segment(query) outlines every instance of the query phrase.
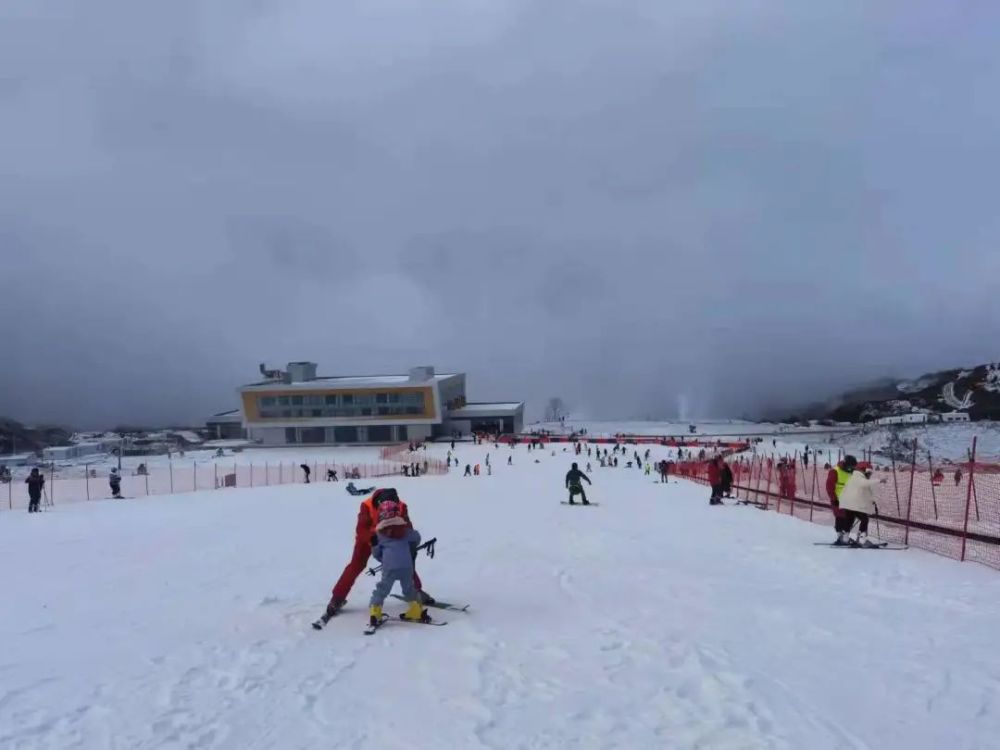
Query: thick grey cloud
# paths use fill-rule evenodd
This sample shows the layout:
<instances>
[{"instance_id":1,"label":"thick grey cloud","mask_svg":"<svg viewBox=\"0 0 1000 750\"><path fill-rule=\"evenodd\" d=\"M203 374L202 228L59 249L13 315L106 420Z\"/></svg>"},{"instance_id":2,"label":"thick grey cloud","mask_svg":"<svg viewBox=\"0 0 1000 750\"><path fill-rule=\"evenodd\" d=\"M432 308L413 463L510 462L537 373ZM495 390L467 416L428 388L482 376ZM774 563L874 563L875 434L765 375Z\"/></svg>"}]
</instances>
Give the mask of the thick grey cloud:
<instances>
[{"instance_id":1,"label":"thick grey cloud","mask_svg":"<svg viewBox=\"0 0 1000 750\"><path fill-rule=\"evenodd\" d=\"M234 386L253 377L257 361L314 358L325 372L397 371L419 362L469 371L472 397L527 398L537 409L553 393L594 416L670 415L682 395L702 415L736 414L791 400L810 399L859 380L995 359L1000 323L1000 215L993 206L1000 156L1000 57L995 36L1000 9L974 2L732 2L728 0L521 0L420 3L401 0L134 3L129 0L51 1L0 5L0 414L101 425L121 421L191 421L235 403Z\"/></svg>"}]
</instances>

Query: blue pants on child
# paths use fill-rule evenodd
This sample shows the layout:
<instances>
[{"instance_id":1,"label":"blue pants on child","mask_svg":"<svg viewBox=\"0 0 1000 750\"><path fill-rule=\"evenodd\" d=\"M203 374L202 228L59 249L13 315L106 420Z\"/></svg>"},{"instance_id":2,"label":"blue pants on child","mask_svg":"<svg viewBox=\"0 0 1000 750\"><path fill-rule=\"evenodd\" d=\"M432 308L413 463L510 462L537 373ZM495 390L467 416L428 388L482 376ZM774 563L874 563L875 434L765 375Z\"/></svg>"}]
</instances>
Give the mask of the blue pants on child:
<instances>
[{"instance_id":1,"label":"blue pants on child","mask_svg":"<svg viewBox=\"0 0 1000 750\"><path fill-rule=\"evenodd\" d=\"M408 569L382 570L382 574L373 591L370 602L370 606L382 606L385 600L391 592L394 583L399 582L402 590L403 598L408 602L418 601L418 594L413 579L414 574L412 568Z\"/></svg>"}]
</instances>

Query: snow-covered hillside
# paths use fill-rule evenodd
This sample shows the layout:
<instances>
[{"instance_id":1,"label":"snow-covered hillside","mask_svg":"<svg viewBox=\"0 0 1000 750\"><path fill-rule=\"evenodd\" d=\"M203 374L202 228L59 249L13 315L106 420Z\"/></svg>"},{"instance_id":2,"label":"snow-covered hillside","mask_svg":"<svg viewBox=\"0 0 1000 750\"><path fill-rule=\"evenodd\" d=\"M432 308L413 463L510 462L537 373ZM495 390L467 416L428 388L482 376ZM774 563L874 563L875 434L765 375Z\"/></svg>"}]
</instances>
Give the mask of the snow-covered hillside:
<instances>
[{"instance_id":1,"label":"snow-covered hillside","mask_svg":"<svg viewBox=\"0 0 1000 750\"><path fill-rule=\"evenodd\" d=\"M813 546L831 536L823 527L743 507L709 508L704 487L680 481L662 486L635 469L594 469L593 508L560 505L571 453L514 449L514 467L505 465L510 449L461 445L462 464L491 456L494 476L405 479L395 481L422 533L439 537L436 559L419 558L419 567L431 594L473 605L467 614L441 613L450 625L439 629L393 622L371 638L361 635L372 578L359 578L346 611L320 633L309 629L350 552L358 501L336 484L299 485L68 505L43 514L8 513L0 517L0 747L7 748L493 748L887 748L967 750L993 747L1000 730L995 632L1000 612L1000 579L994 571L914 551L862 552Z\"/></svg>"}]
</instances>

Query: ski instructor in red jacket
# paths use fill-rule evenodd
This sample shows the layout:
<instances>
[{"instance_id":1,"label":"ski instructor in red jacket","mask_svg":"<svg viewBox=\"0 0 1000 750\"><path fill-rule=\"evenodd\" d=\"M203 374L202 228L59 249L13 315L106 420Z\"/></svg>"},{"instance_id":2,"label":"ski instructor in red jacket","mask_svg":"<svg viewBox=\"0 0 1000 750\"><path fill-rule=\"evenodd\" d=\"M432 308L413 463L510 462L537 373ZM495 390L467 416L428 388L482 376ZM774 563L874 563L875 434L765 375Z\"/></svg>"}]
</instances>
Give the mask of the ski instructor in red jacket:
<instances>
[{"instance_id":1,"label":"ski instructor in red jacket","mask_svg":"<svg viewBox=\"0 0 1000 750\"><path fill-rule=\"evenodd\" d=\"M375 489L373 494L362 502L359 509L356 526L354 547L352 557L332 590L332 596L322 620L327 621L336 614L344 604L350 591L358 576L365 570L370 556L378 522L378 507L384 501L394 501L400 504L401 514L407 526L412 527L406 504L400 500L395 488ZM414 584L424 604L433 603L433 599L423 591L419 576L414 570Z\"/></svg>"}]
</instances>

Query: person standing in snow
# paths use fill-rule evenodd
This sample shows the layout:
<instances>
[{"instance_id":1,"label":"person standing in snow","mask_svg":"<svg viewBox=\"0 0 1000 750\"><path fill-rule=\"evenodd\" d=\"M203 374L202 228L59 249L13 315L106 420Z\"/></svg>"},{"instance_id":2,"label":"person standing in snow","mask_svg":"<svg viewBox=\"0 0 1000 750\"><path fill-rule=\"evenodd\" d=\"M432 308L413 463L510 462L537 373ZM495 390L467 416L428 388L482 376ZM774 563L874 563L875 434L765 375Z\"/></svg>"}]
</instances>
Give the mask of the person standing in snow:
<instances>
[{"instance_id":1,"label":"person standing in snow","mask_svg":"<svg viewBox=\"0 0 1000 750\"><path fill-rule=\"evenodd\" d=\"M37 467L31 469L31 471L25 482L28 486L29 502L28 513L39 512L39 507L45 484L45 478L39 471Z\"/></svg>"},{"instance_id":2,"label":"person standing in snow","mask_svg":"<svg viewBox=\"0 0 1000 750\"><path fill-rule=\"evenodd\" d=\"M574 504L574 498L577 494L581 495L583 505L589 505L582 483L584 480L588 484L592 484L588 476L578 469L578 463L573 463L571 468L565 478L565 484L566 488L569 492L569 504Z\"/></svg>"},{"instance_id":3,"label":"person standing in snow","mask_svg":"<svg viewBox=\"0 0 1000 750\"><path fill-rule=\"evenodd\" d=\"M304 474L304 483L308 484L310 481L311 469L307 464L303 463L300 466Z\"/></svg>"},{"instance_id":4,"label":"person standing in snow","mask_svg":"<svg viewBox=\"0 0 1000 750\"><path fill-rule=\"evenodd\" d=\"M326 475L326 480L329 482L338 482L338 475L336 469L328 469Z\"/></svg>"},{"instance_id":5,"label":"person standing in snow","mask_svg":"<svg viewBox=\"0 0 1000 750\"><path fill-rule=\"evenodd\" d=\"M707 477L711 488L710 505L718 505L723 504L721 498L722 491L721 486L721 470L719 464L719 459L712 459L707 466Z\"/></svg>"},{"instance_id":6,"label":"person standing in snow","mask_svg":"<svg viewBox=\"0 0 1000 750\"><path fill-rule=\"evenodd\" d=\"M872 470L871 465L864 462L857 465L857 469L852 473L838 496L839 507L844 514L844 521L843 526L847 531L849 544L853 546L870 547L878 546L868 540L867 535L870 516L878 513L874 493L876 481L871 478ZM857 537L853 539L849 536L855 521L859 522L859 531Z\"/></svg>"},{"instance_id":7,"label":"person standing in snow","mask_svg":"<svg viewBox=\"0 0 1000 750\"><path fill-rule=\"evenodd\" d=\"M109 486L111 490L113 499L122 499L121 490L121 477L117 468L112 468L109 477Z\"/></svg>"},{"instance_id":8,"label":"person standing in snow","mask_svg":"<svg viewBox=\"0 0 1000 750\"><path fill-rule=\"evenodd\" d=\"M371 551L376 560L382 563L381 576L371 595L369 609L371 627L379 625L383 616L382 607L394 584L399 581L404 599L408 602L408 610L400 617L404 619L427 622L431 619L422 605L419 591L415 585L416 575L414 565L415 551L421 540L419 532L414 529L405 516L400 503L393 500L385 500L380 503L378 511L378 521L375 527L376 541Z\"/></svg>"},{"instance_id":9,"label":"person standing in snow","mask_svg":"<svg viewBox=\"0 0 1000 750\"><path fill-rule=\"evenodd\" d=\"M508 456L508 460L507 464L508 466L512 466L513 465L512 460L512 456Z\"/></svg>"},{"instance_id":10,"label":"person standing in snow","mask_svg":"<svg viewBox=\"0 0 1000 750\"><path fill-rule=\"evenodd\" d=\"M839 499L841 494L857 465L857 459L852 455L848 455L827 473L826 490L832 506L835 519L835 530L838 535L834 543L838 546L847 544L850 530L853 523L853 516L849 521L847 514L840 507Z\"/></svg>"},{"instance_id":11,"label":"person standing in snow","mask_svg":"<svg viewBox=\"0 0 1000 750\"><path fill-rule=\"evenodd\" d=\"M466 464L464 476L467 477L472 476L472 469L471 465Z\"/></svg>"},{"instance_id":12,"label":"person standing in snow","mask_svg":"<svg viewBox=\"0 0 1000 750\"><path fill-rule=\"evenodd\" d=\"M729 465L724 459L720 459L721 466L720 471L721 495L725 497L732 497L733 473L731 468Z\"/></svg>"},{"instance_id":13,"label":"person standing in snow","mask_svg":"<svg viewBox=\"0 0 1000 750\"><path fill-rule=\"evenodd\" d=\"M364 571L377 539L377 527L379 523L379 507L384 502L395 502L399 508L399 516L412 529L406 504L400 500L396 490L392 488L383 488L374 490L372 495L363 501L360 506L356 523L354 548L351 559L333 588L331 599L322 618L323 625L338 612L347 601L347 597L357 578ZM422 590L422 583L414 568L412 572L412 585L420 595L422 603L433 603L434 599Z\"/></svg>"}]
</instances>

